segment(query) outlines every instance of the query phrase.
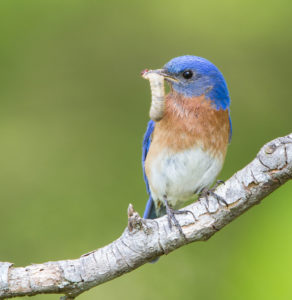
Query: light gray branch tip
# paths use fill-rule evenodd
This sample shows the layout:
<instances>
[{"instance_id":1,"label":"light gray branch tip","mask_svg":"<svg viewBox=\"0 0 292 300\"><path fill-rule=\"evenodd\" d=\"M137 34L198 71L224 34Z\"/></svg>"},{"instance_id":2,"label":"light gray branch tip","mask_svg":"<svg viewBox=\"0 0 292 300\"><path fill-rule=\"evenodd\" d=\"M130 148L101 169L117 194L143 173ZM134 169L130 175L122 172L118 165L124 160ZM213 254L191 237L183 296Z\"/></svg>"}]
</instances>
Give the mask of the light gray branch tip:
<instances>
[{"instance_id":1,"label":"light gray branch tip","mask_svg":"<svg viewBox=\"0 0 292 300\"><path fill-rule=\"evenodd\" d=\"M128 207L128 229L130 233L131 231L132 233L133 229L140 230L143 224L143 218L142 220L138 212L135 211L132 204L130 203Z\"/></svg>"},{"instance_id":2,"label":"light gray branch tip","mask_svg":"<svg viewBox=\"0 0 292 300\"><path fill-rule=\"evenodd\" d=\"M4 299L19 296L30 296L43 293L64 294L61 300L70 300L89 289L131 271L161 255L166 254L190 242L206 240L219 230L276 189L287 181L292 178L292 134L278 138L264 145L254 160L241 170L237 172L227 181L216 189L216 194L225 199L226 205L209 196L209 202L202 198L185 208L193 213L195 218L190 214L177 215L177 218L182 228L185 239L174 226L170 231L166 216L153 220L143 220L130 204L128 208L128 226L119 238L106 246L85 254L77 259L33 264L26 267L15 267L12 263L0 262L0 299Z\"/></svg>"}]
</instances>

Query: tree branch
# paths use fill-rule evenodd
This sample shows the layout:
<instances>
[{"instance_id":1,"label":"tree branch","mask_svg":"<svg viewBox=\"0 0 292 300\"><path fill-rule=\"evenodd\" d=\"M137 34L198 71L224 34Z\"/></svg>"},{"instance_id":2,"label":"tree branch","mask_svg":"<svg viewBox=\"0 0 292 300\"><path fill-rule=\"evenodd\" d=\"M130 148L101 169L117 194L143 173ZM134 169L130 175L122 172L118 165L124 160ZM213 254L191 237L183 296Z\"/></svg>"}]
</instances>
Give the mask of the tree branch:
<instances>
[{"instance_id":1,"label":"tree branch","mask_svg":"<svg viewBox=\"0 0 292 300\"><path fill-rule=\"evenodd\" d=\"M133 209L130 204L128 211L129 222L121 237L104 247L83 255L79 259L50 262L30 265L26 267L15 267L10 263L0 261L0 299L44 293L60 293L66 295L60 299L72 299L86 290L122 275L135 269L158 256L168 253L186 244L197 241L206 240L249 208L258 203L269 194L287 181L292 178L292 133L288 136L276 139L263 146L255 159L244 168L233 175L227 182L216 189L216 193L225 199L228 204L227 207L210 196L208 204L204 198L186 207L195 215L196 221L191 214L177 216L186 238L180 235L178 230L174 227L170 231L166 216L155 220L143 220Z\"/></svg>"}]
</instances>

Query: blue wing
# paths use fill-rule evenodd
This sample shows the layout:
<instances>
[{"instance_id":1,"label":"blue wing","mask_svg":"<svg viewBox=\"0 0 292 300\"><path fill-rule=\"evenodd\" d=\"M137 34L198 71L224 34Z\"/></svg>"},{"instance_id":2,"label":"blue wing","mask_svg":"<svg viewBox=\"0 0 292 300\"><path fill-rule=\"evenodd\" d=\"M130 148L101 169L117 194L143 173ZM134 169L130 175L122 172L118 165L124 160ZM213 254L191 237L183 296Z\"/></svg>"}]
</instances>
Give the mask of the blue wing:
<instances>
[{"instance_id":1,"label":"blue wing","mask_svg":"<svg viewBox=\"0 0 292 300\"><path fill-rule=\"evenodd\" d=\"M152 219L157 218L155 211L154 203L151 194L147 177L145 173L145 162L149 149L151 142L151 137L155 126L155 122L151 120L148 123L146 131L144 135L142 149L142 163L144 180L146 185L146 189L149 196L148 202L147 202L143 217L144 218Z\"/></svg>"}]
</instances>

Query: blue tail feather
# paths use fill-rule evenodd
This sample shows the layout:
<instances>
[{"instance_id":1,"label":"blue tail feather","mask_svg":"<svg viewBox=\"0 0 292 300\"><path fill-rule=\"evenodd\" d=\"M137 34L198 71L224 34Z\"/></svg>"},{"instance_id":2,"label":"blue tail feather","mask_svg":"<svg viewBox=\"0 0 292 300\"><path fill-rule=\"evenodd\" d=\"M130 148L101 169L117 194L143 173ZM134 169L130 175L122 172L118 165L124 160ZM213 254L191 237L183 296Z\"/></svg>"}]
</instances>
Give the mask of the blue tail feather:
<instances>
[{"instance_id":1,"label":"blue tail feather","mask_svg":"<svg viewBox=\"0 0 292 300\"><path fill-rule=\"evenodd\" d=\"M143 218L146 219L153 219L157 218L156 211L155 212L155 207L152 197L150 196L147 202L144 213Z\"/></svg>"}]
</instances>

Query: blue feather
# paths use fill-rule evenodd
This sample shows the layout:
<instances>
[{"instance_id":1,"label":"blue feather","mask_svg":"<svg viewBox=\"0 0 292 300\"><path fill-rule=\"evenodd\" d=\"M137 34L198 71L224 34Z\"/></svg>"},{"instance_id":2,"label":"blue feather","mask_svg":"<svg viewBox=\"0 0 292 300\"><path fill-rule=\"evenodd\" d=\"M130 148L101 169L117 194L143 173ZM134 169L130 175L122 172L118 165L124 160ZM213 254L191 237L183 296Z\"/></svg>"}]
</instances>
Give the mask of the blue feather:
<instances>
[{"instance_id":1,"label":"blue feather","mask_svg":"<svg viewBox=\"0 0 292 300\"><path fill-rule=\"evenodd\" d=\"M145 171L145 162L149 149L151 142L151 137L155 126L155 122L151 120L148 123L146 131L144 135L142 147L142 159L143 175L146 186L146 189L149 196L144 213L143 218L148 218L152 219L157 218L155 210L155 206L153 200L151 196L151 192L149 186L148 180Z\"/></svg>"},{"instance_id":2,"label":"blue feather","mask_svg":"<svg viewBox=\"0 0 292 300\"><path fill-rule=\"evenodd\" d=\"M147 202L143 216L144 219L153 219L157 218L156 212L155 210L155 206L153 200L151 196L149 196L149 198Z\"/></svg>"},{"instance_id":3,"label":"blue feather","mask_svg":"<svg viewBox=\"0 0 292 300\"><path fill-rule=\"evenodd\" d=\"M151 142L151 137L155 126L155 122L151 120L148 123L146 131L144 135L142 147L142 159L143 175L146 186L146 189L149 196L149 198L147 202L143 216L144 219L153 219L157 218L155 207L151 194L147 177L145 171L145 162L149 149ZM154 259L149 263L154 263L158 261L159 257Z\"/></svg>"}]
</instances>

